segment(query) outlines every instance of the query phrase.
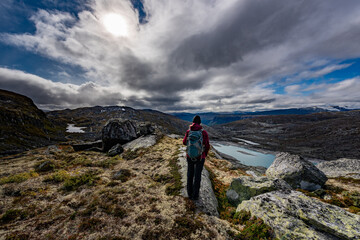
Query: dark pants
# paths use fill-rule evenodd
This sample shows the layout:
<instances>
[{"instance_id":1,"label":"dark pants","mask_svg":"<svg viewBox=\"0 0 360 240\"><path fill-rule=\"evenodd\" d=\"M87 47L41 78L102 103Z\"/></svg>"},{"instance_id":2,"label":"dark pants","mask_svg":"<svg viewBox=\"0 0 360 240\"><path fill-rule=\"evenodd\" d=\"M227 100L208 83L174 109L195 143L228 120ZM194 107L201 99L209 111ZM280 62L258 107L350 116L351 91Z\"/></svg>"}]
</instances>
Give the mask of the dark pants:
<instances>
[{"instance_id":1,"label":"dark pants","mask_svg":"<svg viewBox=\"0 0 360 240\"><path fill-rule=\"evenodd\" d=\"M200 160L195 162L188 158L187 159L188 166L187 177L187 189L189 198L195 198L195 199L199 197L200 184L201 180L201 174L205 160L206 159L202 159Z\"/></svg>"}]
</instances>

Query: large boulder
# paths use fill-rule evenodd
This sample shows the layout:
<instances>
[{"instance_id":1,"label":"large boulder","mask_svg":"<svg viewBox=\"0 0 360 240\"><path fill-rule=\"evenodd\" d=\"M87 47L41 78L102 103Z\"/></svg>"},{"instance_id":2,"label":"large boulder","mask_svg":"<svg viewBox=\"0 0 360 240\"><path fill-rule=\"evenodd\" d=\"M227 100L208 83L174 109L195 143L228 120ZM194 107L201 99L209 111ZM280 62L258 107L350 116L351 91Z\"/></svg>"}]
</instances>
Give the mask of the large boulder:
<instances>
[{"instance_id":1,"label":"large boulder","mask_svg":"<svg viewBox=\"0 0 360 240\"><path fill-rule=\"evenodd\" d=\"M277 153L276 158L270 167L266 171L266 175L270 178L278 179L282 179L286 181L292 188L299 188L307 190L312 191L319 189L324 185L327 180L327 178L325 174L308 161L297 155L293 155L288 153Z\"/></svg>"},{"instance_id":2,"label":"large boulder","mask_svg":"<svg viewBox=\"0 0 360 240\"><path fill-rule=\"evenodd\" d=\"M112 119L114 120L111 120L106 124L102 130L102 143L103 151L107 152L110 148L119 143L120 144L124 144L135 139L139 136L137 132L137 128L134 122L133 122L129 120L122 121L117 119Z\"/></svg>"},{"instance_id":3,"label":"large boulder","mask_svg":"<svg viewBox=\"0 0 360 240\"><path fill-rule=\"evenodd\" d=\"M266 224L273 228L277 238L282 239L360 239L360 216L355 214L350 213L339 207L325 203L307 196L300 192L294 191L274 191L251 198L250 200L244 201L238 206L237 211L245 210L258 217L264 220Z\"/></svg>"},{"instance_id":4,"label":"large boulder","mask_svg":"<svg viewBox=\"0 0 360 240\"><path fill-rule=\"evenodd\" d=\"M322 171L323 172L324 172L327 177L338 177L342 176L349 177L354 177L359 178L360 174L360 160L358 159L353 159L341 158L341 159L319 163L316 167Z\"/></svg>"},{"instance_id":5,"label":"large boulder","mask_svg":"<svg viewBox=\"0 0 360 240\"><path fill-rule=\"evenodd\" d=\"M155 129L150 123L146 122L136 122L128 120L113 119L108 121L104 128L102 130L102 147L104 152L108 151L112 147L117 144L124 144L133 140L141 136L147 135L153 133Z\"/></svg>"},{"instance_id":6,"label":"large boulder","mask_svg":"<svg viewBox=\"0 0 360 240\"><path fill-rule=\"evenodd\" d=\"M242 177L234 179L226 193L228 200L232 205L236 206L245 200L249 200L251 197L259 195L268 192L281 189L291 189L291 186L281 179L270 179L266 177L258 177L242 176Z\"/></svg>"}]
</instances>

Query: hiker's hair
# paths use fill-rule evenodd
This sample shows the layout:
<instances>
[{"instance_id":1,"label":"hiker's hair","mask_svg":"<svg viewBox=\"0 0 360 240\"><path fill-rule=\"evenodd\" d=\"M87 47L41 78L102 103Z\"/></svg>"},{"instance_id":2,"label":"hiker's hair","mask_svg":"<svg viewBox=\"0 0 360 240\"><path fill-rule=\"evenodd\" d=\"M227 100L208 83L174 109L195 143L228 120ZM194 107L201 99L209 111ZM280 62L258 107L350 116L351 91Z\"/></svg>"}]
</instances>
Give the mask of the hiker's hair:
<instances>
[{"instance_id":1,"label":"hiker's hair","mask_svg":"<svg viewBox=\"0 0 360 240\"><path fill-rule=\"evenodd\" d=\"M201 120L200 116L196 115L193 119L193 123L201 124Z\"/></svg>"}]
</instances>

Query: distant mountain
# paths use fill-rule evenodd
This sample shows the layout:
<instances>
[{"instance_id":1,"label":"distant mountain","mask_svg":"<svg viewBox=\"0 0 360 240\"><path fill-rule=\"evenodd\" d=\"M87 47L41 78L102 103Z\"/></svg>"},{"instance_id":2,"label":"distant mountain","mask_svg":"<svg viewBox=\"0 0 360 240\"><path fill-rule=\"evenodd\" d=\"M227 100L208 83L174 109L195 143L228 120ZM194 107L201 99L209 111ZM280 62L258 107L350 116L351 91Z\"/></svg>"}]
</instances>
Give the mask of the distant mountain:
<instances>
[{"instance_id":1,"label":"distant mountain","mask_svg":"<svg viewBox=\"0 0 360 240\"><path fill-rule=\"evenodd\" d=\"M335 106L327 106L325 107L315 107L297 108L281 109L264 111L250 112L241 112L237 111L229 113L218 113L214 112L200 113L172 113L172 115L184 120L188 121L192 121L192 119L195 115L199 115L202 119L202 123L211 126L219 124L223 124L244 119L251 118L257 116L280 115L287 115L291 114L300 115L304 115L314 113L325 112L348 111L352 110L343 107Z\"/></svg>"},{"instance_id":2,"label":"distant mountain","mask_svg":"<svg viewBox=\"0 0 360 240\"><path fill-rule=\"evenodd\" d=\"M61 127L49 120L44 112L37 108L31 99L25 96L12 92L4 90L0 90L0 156L17 153L33 148L51 144L60 140L64 139Z\"/></svg>"},{"instance_id":3,"label":"distant mountain","mask_svg":"<svg viewBox=\"0 0 360 240\"><path fill-rule=\"evenodd\" d=\"M149 109L139 110L124 106L107 106L105 107L99 106L89 107L79 108L71 110L69 109L47 112L47 116L54 121L59 121L64 127L68 124L74 124L79 127L84 127L85 133L83 134L77 134L76 138L82 138L88 140L95 140L101 138L101 130L108 120L115 118L126 120L129 120L141 122L150 122L156 125L165 133L184 135L190 124L190 122L178 118L172 115ZM211 137L216 137L220 134L213 129L206 126L205 128Z\"/></svg>"}]
</instances>

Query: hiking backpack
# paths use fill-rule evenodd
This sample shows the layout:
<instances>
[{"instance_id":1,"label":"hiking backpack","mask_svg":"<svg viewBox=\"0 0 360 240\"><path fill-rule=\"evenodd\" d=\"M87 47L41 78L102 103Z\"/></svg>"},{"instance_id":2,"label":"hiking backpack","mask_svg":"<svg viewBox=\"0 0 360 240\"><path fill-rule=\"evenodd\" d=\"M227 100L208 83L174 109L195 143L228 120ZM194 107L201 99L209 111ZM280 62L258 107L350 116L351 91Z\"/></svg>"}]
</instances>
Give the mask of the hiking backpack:
<instances>
[{"instance_id":1,"label":"hiking backpack","mask_svg":"<svg viewBox=\"0 0 360 240\"><path fill-rule=\"evenodd\" d=\"M195 161L199 159L203 152L203 136L202 132L203 130L202 129L198 131L192 131L190 130L188 135L187 142L187 151L186 149L187 154L191 160Z\"/></svg>"}]
</instances>

